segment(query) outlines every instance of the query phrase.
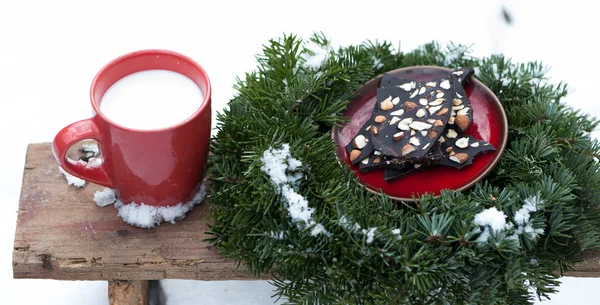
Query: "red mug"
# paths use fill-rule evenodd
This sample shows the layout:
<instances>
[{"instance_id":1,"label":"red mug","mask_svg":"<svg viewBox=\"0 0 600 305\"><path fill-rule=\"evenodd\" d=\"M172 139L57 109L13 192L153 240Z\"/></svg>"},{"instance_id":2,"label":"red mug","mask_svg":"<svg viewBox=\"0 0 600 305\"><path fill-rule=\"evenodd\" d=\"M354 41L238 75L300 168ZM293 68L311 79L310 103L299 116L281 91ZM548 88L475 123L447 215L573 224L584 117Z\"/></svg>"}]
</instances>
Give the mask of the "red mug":
<instances>
[{"instance_id":1,"label":"red mug","mask_svg":"<svg viewBox=\"0 0 600 305\"><path fill-rule=\"evenodd\" d=\"M96 75L91 85L90 96L93 113L92 118L76 122L62 129L56 136L53 142L53 154L60 165L69 174L94 183L115 189L122 203L141 203L154 206L170 206L188 202L192 197L203 179L208 154L211 125L211 87L209 79L203 68L193 60L183 55L171 51L161 50L143 50L124 55L115 59L103 67ZM100 110L100 103L105 92L116 82L122 78L133 73L155 69L168 70L179 73L191 79L200 89L204 96L201 106L187 119L171 127L152 130L139 130L125 127L111 121ZM91 168L84 163L72 161L65 156L67 151L73 144L86 139L92 139L97 141L104 160L100 166Z\"/></svg>"}]
</instances>

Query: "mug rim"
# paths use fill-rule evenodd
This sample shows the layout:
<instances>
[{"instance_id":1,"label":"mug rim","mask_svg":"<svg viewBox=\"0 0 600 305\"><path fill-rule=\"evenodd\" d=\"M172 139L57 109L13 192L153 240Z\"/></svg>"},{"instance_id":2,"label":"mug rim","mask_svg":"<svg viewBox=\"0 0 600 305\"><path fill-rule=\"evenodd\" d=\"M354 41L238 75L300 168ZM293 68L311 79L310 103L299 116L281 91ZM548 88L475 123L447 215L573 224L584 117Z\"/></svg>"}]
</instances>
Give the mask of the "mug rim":
<instances>
[{"instance_id":1,"label":"mug rim","mask_svg":"<svg viewBox=\"0 0 600 305\"><path fill-rule=\"evenodd\" d=\"M209 102L211 98L212 89L210 80L205 70L193 59L180 53L163 49L145 49L124 54L112 60L103 66L97 73L94 78L90 87L90 101L95 114L99 116L110 125L123 130L144 133L149 133L174 130L194 120L208 108L210 107ZM127 60L142 55L163 55L175 57L187 62L195 68L196 68L206 83L206 91L201 105L187 118L175 124L166 127L151 129L139 129L124 126L115 122L102 113L99 106L99 101L96 100L95 95L96 89L100 78L111 68ZM126 75L127 76L133 73Z\"/></svg>"}]
</instances>

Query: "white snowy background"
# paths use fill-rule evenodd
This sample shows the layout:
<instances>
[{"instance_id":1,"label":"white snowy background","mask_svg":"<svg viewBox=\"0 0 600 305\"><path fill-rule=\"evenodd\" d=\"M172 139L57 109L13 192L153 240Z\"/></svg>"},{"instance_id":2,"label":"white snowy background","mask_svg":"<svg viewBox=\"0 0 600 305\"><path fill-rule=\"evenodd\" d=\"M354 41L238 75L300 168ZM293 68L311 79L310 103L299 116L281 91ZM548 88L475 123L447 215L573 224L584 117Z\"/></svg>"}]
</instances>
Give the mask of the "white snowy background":
<instances>
[{"instance_id":1,"label":"white snowy background","mask_svg":"<svg viewBox=\"0 0 600 305\"><path fill-rule=\"evenodd\" d=\"M325 1L321 0L287 1L152 1L0 0L0 207L0 304L42 304L107 304L107 284L103 282L74 282L43 280L12 280L12 247L26 147L28 143L51 141L58 130L70 123L91 116L88 91L95 73L108 61L127 52L148 48L166 48L188 55L205 67L213 83L213 108L215 112L224 107L232 95L235 77L255 67L254 56L268 39L292 32L307 38L315 29L325 31L336 45L356 44L368 39L401 41L403 50L407 51L432 40L472 45L476 57L501 52L517 61L541 60L552 67L550 74L554 81L566 80L574 91L566 100L573 106L600 117L598 75L600 64L595 32L600 28L600 21L590 3L582 0L560 1L436 1ZM210 282L167 280L161 282L168 305L198 304L272 304L270 286L265 282ZM564 278L559 293L541 305L600 304L600 279ZM502 14L503 6L512 17L512 24L506 24Z\"/></svg>"}]
</instances>

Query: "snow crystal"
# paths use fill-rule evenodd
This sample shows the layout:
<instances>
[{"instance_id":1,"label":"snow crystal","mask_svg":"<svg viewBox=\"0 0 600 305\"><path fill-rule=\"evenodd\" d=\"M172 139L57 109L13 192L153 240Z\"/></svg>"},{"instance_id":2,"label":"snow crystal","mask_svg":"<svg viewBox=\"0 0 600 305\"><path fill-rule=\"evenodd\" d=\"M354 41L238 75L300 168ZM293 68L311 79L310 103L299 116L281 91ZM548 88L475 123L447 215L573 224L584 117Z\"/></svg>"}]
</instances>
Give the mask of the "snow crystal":
<instances>
[{"instance_id":1,"label":"snow crystal","mask_svg":"<svg viewBox=\"0 0 600 305\"><path fill-rule=\"evenodd\" d=\"M112 204L117 200L116 198L116 194L114 190L109 188L105 188L101 191L96 191L94 194L94 200L97 206L103 207Z\"/></svg>"},{"instance_id":2,"label":"snow crystal","mask_svg":"<svg viewBox=\"0 0 600 305\"><path fill-rule=\"evenodd\" d=\"M128 224L144 228L152 228L164 221L174 223L178 220L183 218L187 212L202 201L206 194L206 187L203 183L198 191L194 196L193 199L186 203L180 203L174 206L162 207L151 206L143 203L139 204L134 202L125 204L118 200L116 202L114 206L119 210L118 215Z\"/></svg>"},{"instance_id":3,"label":"snow crystal","mask_svg":"<svg viewBox=\"0 0 600 305\"><path fill-rule=\"evenodd\" d=\"M330 238L331 234L331 233L327 231L323 225L319 223L317 223L313 228L311 232L311 233L312 236L316 236L320 234L323 234Z\"/></svg>"},{"instance_id":4,"label":"snow crystal","mask_svg":"<svg viewBox=\"0 0 600 305\"><path fill-rule=\"evenodd\" d=\"M277 232L271 231L269 234L269 235L271 238L279 240L283 240L284 238L284 232L282 231Z\"/></svg>"},{"instance_id":5,"label":"snow crystal","mask_svg":"<svg viewBox=\"0 0 600 305\"><path fill-rule=\"evenodd\" d=\"M341 217L338 224L345 229L353 232L357 232L361 230L361 226L357 223L356 223L352 225L346 216L341 216Z\"/></svg>"},{"instance_id":6,"label":"snow crystal","mask_svg":"<svg viewBox=\"0 0 600 305\"><path fill-rule=\"evenodd\" d=\"M280 193L293 222L301 222L307 227L315 225L311 233L314 237L319 234L324 234L330 237L330 234L322 225L315 222L312 217L316 209L309 207L307 199L297 192L299 180L303 178L302 173L294 171L299 170L302 165L301 161L292 157L290 151L290 145L286 143L282 145L282 149L275 149L271 147L263 152L261 159L263 163L261 170L267 174L279 193Z\"/></svg>"},{"instance_id":7,"label":"snow crystal","mask_svg":"<svg viewBox=\"0 0 600 305\"><path fill-rule=\"evenodd\" d=\"M70 174L66 172L63 168L59 166L59 170L65 177L69 186L70 185L80 188L84 186L85 186L86 182L85 180L81 179Z\"/></svg>"},{"instance_id":8,"label":"snow crystal","mask_svg":"<svg viewBox=\"0 0 600 305\"><path fill-rule=\"evenodd\" d=\"M382 60L376 57L377 56L372 56L372 58L374 65L375 69L379 69L383 67L383 65L381 61Z\"/></svg>"},{"instance_id":9,"label":"snow crystal","mask_svg":"<svg viewBox=\"0 0 600 305\"><path fill-rule=\"evenodd\" d=\"M392 232L392 234L399 235L400 233L400 229L393 229Z\"/></svg>"},{"instance_id":10,"label":"snow crystal","mask_svg":"<svg viewBox=\"0 0 600 305\"><path fill-rule=\"evenodd\" d=\"M544 201L540 199L539 194L538 195L529 197L525 199L522 207L515 213L514 220L517 226L515 231L515 235L519 235L524 233L529 235L534 238L539 235L544 233L544 230L540 228L534 230L532 222L530 218L531 214L537 211L539 205L543 205Z\"/></svg>"},{"instance_id":11,"label":"snow crystal","mask_svg":"<svg viewBox=\"0 0 600 305\"><path fill-rule=\"evenodd\" d=\"M376 227L372 227L368 229L369 230L363 229L362 231L366 236L367 237L366 242L367 244L371 244L373 242L374 238L374 234L377 229Z\"/></svg>"}]
</instances>

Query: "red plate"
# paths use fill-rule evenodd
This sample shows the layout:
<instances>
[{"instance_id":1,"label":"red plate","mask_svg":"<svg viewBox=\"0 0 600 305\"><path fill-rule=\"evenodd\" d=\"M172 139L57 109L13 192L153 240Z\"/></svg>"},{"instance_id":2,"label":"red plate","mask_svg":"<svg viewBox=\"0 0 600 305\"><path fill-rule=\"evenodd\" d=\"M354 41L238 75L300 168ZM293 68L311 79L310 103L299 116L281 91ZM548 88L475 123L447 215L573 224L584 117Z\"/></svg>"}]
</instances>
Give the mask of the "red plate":
<instances>
[{"instance_id":1,"label":"red plate","mask_svg":"<svg viewBox=\"0 0 600 305\"><path fill-rule=\"evenodd\" d=\"M474 158L473 164L460 170L451 167L435 166L412 173L405 177L390 183L383 181L383 170L377 170L367 173L361 173L356 166L351 165L345 146L350 142L370 116L376 101L376 92L379 85L381 76L377 76L355 91L357 95L349 104L345 114L350 121L345 125L332 128L332 138L336 142L338 158L349 164L361 183L369 190L377 193L381 191L395 200L412 201L414 196L419 196L425 193L432 193L438 197L442 189L465 190L471 187L489 173L499 160L506 147L508 126L506 115L500 102L490 89L474 78L466 85L465 90L471 103L473 114L473 121L465 132L475 138L487 141L496 148L495 152L482 153ZM451 70L446 68L429 66L415 66L387 72L401 78L417 81L428 80L450 74Z\"/></svg>"}]
</instances>

